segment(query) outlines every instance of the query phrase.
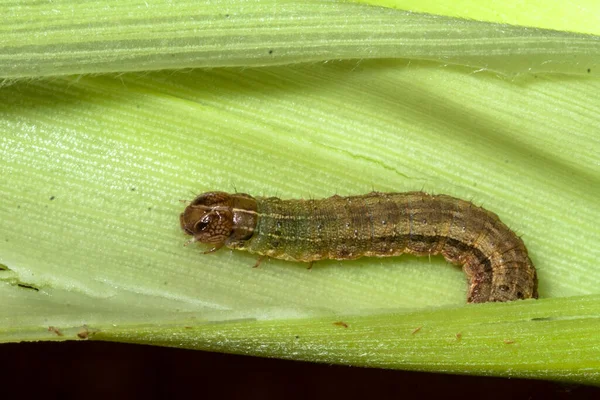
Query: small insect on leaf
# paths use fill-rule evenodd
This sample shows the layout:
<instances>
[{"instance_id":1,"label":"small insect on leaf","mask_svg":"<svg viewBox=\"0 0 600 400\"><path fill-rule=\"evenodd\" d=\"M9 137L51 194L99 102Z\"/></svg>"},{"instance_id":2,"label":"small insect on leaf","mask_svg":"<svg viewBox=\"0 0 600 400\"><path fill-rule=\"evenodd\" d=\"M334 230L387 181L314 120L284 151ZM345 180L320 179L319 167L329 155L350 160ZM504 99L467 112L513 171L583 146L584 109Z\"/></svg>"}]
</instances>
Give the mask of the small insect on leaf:
<instances>
[{"instance_id":1,"label":"small insect on leaf","mask_svg":"<svg viewBox=\"0 0 600 400\"><path fill-rule=\"evenodd\" d=\"M255 268L266 257L309 263L325 259L348 260L365 257L383 257L398 256L405 253L420 256L442 255L450 263L462 265L469 281L467 299L468 303L497 302L537 298L537 274L522 240L493 213L464 200L445 195L431 195L423 192L389 193L372 192L366 195L343 197L337 195L326 199L284 200L274 197L254 197L243 193L207 192L195 198L180 215L180 225L184 232L192 237L191 242L200 242L210 246L206 253L214 252L224 246L233 249L244 250L259 256Z\"/></svg>"}]
</instances>

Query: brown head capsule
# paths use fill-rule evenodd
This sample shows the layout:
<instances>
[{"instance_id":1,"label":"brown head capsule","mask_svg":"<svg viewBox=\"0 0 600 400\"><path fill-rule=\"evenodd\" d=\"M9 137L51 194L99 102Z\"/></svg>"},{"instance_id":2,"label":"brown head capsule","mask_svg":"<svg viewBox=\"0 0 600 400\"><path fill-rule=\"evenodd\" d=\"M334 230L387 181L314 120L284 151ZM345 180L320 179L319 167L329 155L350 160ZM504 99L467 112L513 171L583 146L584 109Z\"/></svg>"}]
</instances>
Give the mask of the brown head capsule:
<instances>
[{"instance_id":1,"label":"brown head capsule","mask_svg":"<svg viewBox=\"0 0 600 400\"><path fill-rule=\"evenodd\" d=\"M222 192L209 192L201 195L192 201L180 215L180 225L186 234L193 236L192 242L200 242L214 246L206 252L213 252L225 245L233 247L238 243L251 237L256 225L256 200L245 194L230 194Z\"/></svg>"},{"instance_id":2,"label":"brown head capsule","mask_svg":"<svg viewBox=\"0 0 600 400\"><path fill-rule=\"evenodd\" d=\"M422 192L390 193L373 192L365 195L345 197L338 196L317 200L283 200L276 198L252 197L246 194L229 194L221 192L211 192L200 195L180 215L181 228L196 241L212 245L210 253L225 245L229 248L243 250L263 256L310 263L324 259L349 260L365 256L374 257L396 256L407 253L419 256L441 255L451 263L462 265L469 281L467 302L509 301L518 299L537 298L537 275L523 242L493 213L466 201L445 195L431 195Z\"/></svg>"}]
</instances>

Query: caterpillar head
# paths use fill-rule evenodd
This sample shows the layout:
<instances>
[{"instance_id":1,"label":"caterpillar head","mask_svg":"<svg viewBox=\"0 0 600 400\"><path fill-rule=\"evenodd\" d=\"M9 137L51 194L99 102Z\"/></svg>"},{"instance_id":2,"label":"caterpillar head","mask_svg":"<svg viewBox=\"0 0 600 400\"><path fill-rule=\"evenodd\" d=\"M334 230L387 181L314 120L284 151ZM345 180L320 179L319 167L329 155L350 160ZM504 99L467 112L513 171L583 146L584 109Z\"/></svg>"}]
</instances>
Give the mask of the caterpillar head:
<instances>
[{"instance_id":1,"label":"caterpillar head","mask_svg":"<svg viewBox=\"0 0 600 400\"><path fill-rule=\"evenodd\" d=\"M186 234L193 236L192 242L199 242L213 245L215 250L225 244L230 244L247 239L251 236L256 224L256 200L247 194L230 194L223 192L207 192L195 198L180 215L180 226Z\"/></svg>"},{"instance_id":2,"label":"caterpillar head","mask_svg":"<svg viewBox=\"0 0 600 400\"><path fill-rule=\"evenodd\" d=\"M233 213L231 205L231 196L223 192L209 192L196 197L186 208L180 216L180 224L185 233L193 236L193 241L210 244L224 243L231 234L233 225Z\"/></svg>"}]
</instances>

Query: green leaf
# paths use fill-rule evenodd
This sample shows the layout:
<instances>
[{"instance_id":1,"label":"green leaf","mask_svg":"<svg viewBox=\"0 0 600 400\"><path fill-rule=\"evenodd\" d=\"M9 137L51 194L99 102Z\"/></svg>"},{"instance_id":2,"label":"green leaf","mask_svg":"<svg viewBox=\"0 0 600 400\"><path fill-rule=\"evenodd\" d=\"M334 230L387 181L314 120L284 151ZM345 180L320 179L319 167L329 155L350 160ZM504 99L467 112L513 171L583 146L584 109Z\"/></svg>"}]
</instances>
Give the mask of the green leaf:
<instances>
[{"instance_id":1,"label":"green leaf","mask_svg":"<svg viewBox=\"0 0 600 400\"><path fill-rule=\"evenodd\" d=\"M356 2L390 7L424 13L430 13L461 18L549 29L600 35L600 3L595 0L572 0L568 2L555 0L504 1L500 6L496 0L464 0L442 1L404 0L356 0Z\"/></svg>"},{"instance_id":2,"label":"green leaf","mask_svg":"<svg viewBox=\"0 0 600 400\"><path fill-rule=\"evenodd\" d=\"M0 17L0 77L19 78L55 75L152 70L174 68L277 65L343 59L408 58L471 66L507 74L531 72L558 72L585 74L589 68L596 74L599 69L600 39L593 36L458 19L334 1L304 2L284 0L218 1L178 1L176 5L135 0L113 0L109 1L71 1L8 3L7 10Z\"/></svg>"},{"instance_id":3,"label":"green leaf","mask_svg":"<svg viewBox=\"0 0 600 400\"><path fill-rule=\"evenodd\" d=\"M518 302L507 304L490 304L453 308L444 308L407 314L386 314L362 316L348 316L341 320L322 318L287 320L247 321L189 326L141 326L134 328L95 333L95 337L100 339L137 342L141 339L151 343L172 346L322 362L388 368L412 369L429 371L553 379L576 382L599 383L597 343L590 343L590 338L596 335L600 326L598 317L600 296L581 297Z\"/></svg>"},{"instance_id":4,"label":"green leaf","mask_svg":"<svg viewBox=\"0 0 600 400\"><path fill-rule=\"evenodd\" d=\"M116 340L347 364L465 373L558 379L598 384L597 330L600 244L599 125L598 37L425 16L347 3L224 2L215 7L151 5L147 15L124 11L132 2L78 4L54 1L59 17L69 9L79 17L52 20L34 3L3 16L0 73L10 84L0 88L0 265L0 341L91 339ZM206 190L237 191L288 198L359 194L373 191L425 190L470 199L492 211L523 237L539 273L541 301L465 306L465 274L436 256L431 259L410 257L317 263L310 271L300 264L269 259L255 270L253 255L225 250L205 256L197 246L187 246L177 220L186 200ZM215 57L207 57L207 41L196 41L189 52L179 52L194 30L175 30L187 18L188 26L204 26L213 36ZM102 76L60 76L66 74L202 66L236 65L245 67L110 74ZM235 13L240 24L217 30L217 15ZM272 62L264 51L279 40L282 58ZM126 55L139 32L150 45ZM298 63L344 57L345 61ZM288 62L293 64L258 68L252 66ZM564 74L525 73L530 69ZM133 29L146 20L145 31Z\"/></svg>"}]
</instances>

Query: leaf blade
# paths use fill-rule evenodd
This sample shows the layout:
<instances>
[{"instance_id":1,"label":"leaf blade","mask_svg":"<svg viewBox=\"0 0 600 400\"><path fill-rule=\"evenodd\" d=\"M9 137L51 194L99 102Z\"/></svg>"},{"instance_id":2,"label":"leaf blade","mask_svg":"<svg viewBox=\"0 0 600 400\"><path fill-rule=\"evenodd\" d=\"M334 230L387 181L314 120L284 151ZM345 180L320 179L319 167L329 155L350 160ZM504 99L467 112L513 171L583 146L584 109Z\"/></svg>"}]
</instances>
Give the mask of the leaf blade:
<instances>
[{"instance_id":1,"label":"leaf blade","mask_svg":"<svg viewBox=\"0 0 600 400\"><path fill-rule=\"evenodd\" d=\"M272 0L204 2L179 2L176 8L167 3L151 4L134 0L113 2L92 2L32 3L27 6L10 6L0 19L3 39L0 43L0 77L11 79L45 76L207 67L262 66L344 59L405 58L464 65L505 74L551 72L586 75L588 68L594 76L599 70L600 39L596 36L521 27L407 12L380 7L330 1L317 3L285 2Z\"/></svg>"}]
</instances>

